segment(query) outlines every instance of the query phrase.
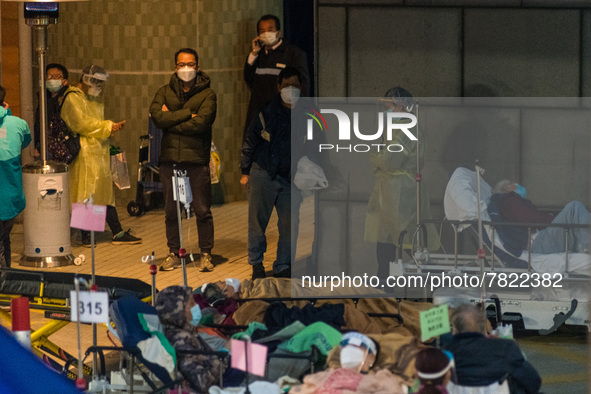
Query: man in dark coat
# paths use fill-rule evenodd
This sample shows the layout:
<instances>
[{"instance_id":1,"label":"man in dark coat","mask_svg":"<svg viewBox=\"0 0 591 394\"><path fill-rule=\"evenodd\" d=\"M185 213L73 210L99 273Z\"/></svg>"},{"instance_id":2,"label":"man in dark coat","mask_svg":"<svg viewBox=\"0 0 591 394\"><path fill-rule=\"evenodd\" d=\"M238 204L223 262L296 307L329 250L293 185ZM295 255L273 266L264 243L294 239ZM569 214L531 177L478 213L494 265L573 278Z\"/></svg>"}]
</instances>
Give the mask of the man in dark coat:
<instances>
[{"instance_id":1,"label":"man in dark coat","mask_svg":"<svg viewBox=\"0 0 591 394\"><path fill-rule=\"evenodd\" d=\"M173 188L172 184L173 166L178 170L185 171L189 180L192 196L192 206L196 216L199 244L201 252L200 271L212 271L211 253L214 243L214 229L211 208L211 181L209 168L212 134L212 125L216 117L217 101L215 92L210 88L210 79L204 72L200 71L197 52L190 48L181 48L175 55L175 72L172 76L169 83L158 90L150 107L150 113L156 126L163 130L160 158L160 179L162 183L165 202L165 220L167 240L170 254L159 269L169 271L181 266L178 255L180 244L176 204L173 198Z\"/></svg>"},{"instance_id":2,"label":"man in dark coat","mask_svg":"<svg viewBox=\"0 0 591 394\"><path fill-rule=\"evenodd\" d=\"M309 76L306 55L301 49L283 40L279 19L273 15L263 15L257 23L257 35L252 41L252 49L247 58L244 67L244 79L252 93L249 103L245 124L245 133L257 112L277 94L276 86L277 77L281 70L290 67L296 68L300 74L301 90L301 96L309 96Z\"/></svg>"},{"instance_id":3,"label":"man in dark coat","mask_svg":"<svg viewBox=\"0 0 591 394\"><path fill-rule=\"evenodd\" d=\"M525 358L516 342L510 339L492 338L486 336L486 318L483 311L475 306L468 304L463 304L452 314L452 322L454 335L450 344L446 347L454 356L457 379L457 384L464 386L486 386L508 379L511 393L526 393L531 394L538 393L541 385L541 378L536 370Z\"/></svg>"},{"instance_id":4,"label":"man in dark coat","mask_svg":"<svg viewBox=\"0 0 591 394\"><path fill-rule=\"evenodd\" d=\"M298 221L291 219L298 217L300 200L292 202L292 197L297 198L297 193L291 194L292 181L291 166L292 155L291 148L292 135L291 116L297 102L301 85L300 75L297 69L289 67L281 71L277 80L275 98L263 109L257 115L248 129L243 142L240 166L242 170L241 185L248 190L249 209L248 240L248 259L253 268L252 279L265 278L263 259L267 244L265 232L273 210L277 210L279 237L277 247L277 256L273 266L274 276L291 278L291 262L295 254L295 237L297 237Z\"/></svg>"}]
</instances>

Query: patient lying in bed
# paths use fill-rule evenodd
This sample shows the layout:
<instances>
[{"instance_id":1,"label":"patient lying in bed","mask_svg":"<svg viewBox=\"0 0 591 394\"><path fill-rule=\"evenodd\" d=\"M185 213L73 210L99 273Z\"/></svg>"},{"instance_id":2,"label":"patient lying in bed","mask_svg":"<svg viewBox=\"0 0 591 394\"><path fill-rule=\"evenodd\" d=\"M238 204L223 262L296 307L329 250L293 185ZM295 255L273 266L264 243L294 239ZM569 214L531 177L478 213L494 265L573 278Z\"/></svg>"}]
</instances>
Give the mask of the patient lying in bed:
<instances>
[{"instance_id":1,"label":"patient lying in bed","mask_svg":"<svg viewBox=\"0 0 591 394\"><path fill-rule=\"evenodd\" d=\"M508 180L501 180L493 189L493 194L488 209L490 216L499 215L501 220L505 222L528 223L590 225L591 221L589 212L582 203L575 201L569 202L560 213L555 216L550 213L538 209L526 196L525 188ZM590 239L589 228L570 228L567 248L564 229L560 227L547 227L543 225L534 227L537 231L533 239L531 251L539 254L561 253L567 250L571 253L583 253L588 252ZM511 226L507 228L499 227L498 232L507 249L512 246L518 254L527 247L528 239L527 229Z\"/></svg>"}]
</instances>

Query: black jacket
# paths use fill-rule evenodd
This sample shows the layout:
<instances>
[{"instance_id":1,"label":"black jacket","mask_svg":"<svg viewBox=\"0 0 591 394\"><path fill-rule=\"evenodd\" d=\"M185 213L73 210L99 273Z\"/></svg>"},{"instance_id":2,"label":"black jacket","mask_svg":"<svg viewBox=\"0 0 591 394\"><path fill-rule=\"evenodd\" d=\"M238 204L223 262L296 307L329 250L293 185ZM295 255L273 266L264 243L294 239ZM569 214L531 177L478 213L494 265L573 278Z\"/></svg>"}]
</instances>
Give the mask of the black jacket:
<instances>
[{"instance_id":1,"label":"black jacket","mask_svg":"<svg viewBox=\"0 0 591 394\"><path fill-rule=\"evenodd\" d=\"M261 110L277 93L277 80L279 72L286 67L294 67L301 73L301 96L309 96L309 75L306 54L300 49L294 45L288 43L283 40L281 44L274 50L267 53L265 49L262 49L253 65L248 64L248 58L246 59L244 67L244 79L251 91L251 97L249 103L245 125L245 133L257 112Z\"/></svg>"},{"instance_id":2,"label":"black jacket","mask_svg":"<svg viewBox=\"0 0 591 394\"><path fill-rule=\"evenodd\" d=\"M212 125L216 117L217 103L216 94L210 87L210 79L204 72L197 72L195 85L186 93L182 92L181 80L177 77L176 73L172 75L169 84L162 86L156 94L150 107L150 112L156 126L162 129L163 133L161 145L160 162L172 162L193 163L203 165L209 165L212 134ZM169 111L161 110L164 103Z\"/></svg>"},{"instance_id":3,"label":"black jacket","mask_svg":"<svg viewBox=\"0 0 591 394\"><path fill-rule=\"evenodd\" d=\"M261 111L265 124L265 131L258 113L247 130L242 146L241 161L240 166L243 174L249 174L252 163L256 163L269 174L269 176L273 179L278 175L288 180L291 179L290 173L291 163L291 110L283 105L280 95L278 95Z\"/></svg>"},{"instance_id":4,"label":"black jacket","mask_svg":"<svg viewBox=\"0 0 591 394\"><path fill-rule=\"evenodd\" d=\"M483 334L475 333L462 333L454 335L450 344L446 347L454 356L457 379L457 383L464 386L481 386L508 379L511 393L526 393L531 394L538 393L541 385L541 378L535 369L524 357L516 342L508 339L492 338L486 338Z\"/></svg>"}]
</instances>

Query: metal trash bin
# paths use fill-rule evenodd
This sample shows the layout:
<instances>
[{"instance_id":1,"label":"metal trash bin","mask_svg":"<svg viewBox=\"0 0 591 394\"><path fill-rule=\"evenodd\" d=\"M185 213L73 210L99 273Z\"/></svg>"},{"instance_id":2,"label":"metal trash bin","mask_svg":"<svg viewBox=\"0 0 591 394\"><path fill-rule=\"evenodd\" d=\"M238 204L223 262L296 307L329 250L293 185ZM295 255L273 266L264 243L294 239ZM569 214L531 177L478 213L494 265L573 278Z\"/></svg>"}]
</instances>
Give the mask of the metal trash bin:
<instances>
[{"instance_id":1,"label":"metal trash bin","mask_svg":"<svg viewBox=\"0 0 591 394\"><path fill-rule=\"evenodd\" d=\"M53 162L37 162L24 165L22 169L23 185L26 201L26 207L24 211L24 254L20 262L21 266L44 268L65 266L74 264L74 257L71 253L70 236L70 211L68 173L68 167L65 163Z\"/></svg>"}]
</instances>

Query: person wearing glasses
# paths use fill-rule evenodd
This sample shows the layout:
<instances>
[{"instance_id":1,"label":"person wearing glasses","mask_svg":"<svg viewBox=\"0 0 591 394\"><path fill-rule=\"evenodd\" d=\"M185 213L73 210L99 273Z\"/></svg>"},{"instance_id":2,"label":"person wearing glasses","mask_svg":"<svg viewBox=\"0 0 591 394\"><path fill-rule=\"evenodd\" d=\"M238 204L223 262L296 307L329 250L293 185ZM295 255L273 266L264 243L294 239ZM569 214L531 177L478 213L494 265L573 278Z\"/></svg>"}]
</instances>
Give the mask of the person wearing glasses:
<instances>
[{"instance_id":1,"label":"person wearing glasses","mask_svg":"<svg viewBox=\"0 0 591 394\"><path fill-rule=\"evenodd\" d=\"M46 93L47 99L46 103L47 115L47 122L49 122L57 112L59 112L65 93L69 86L68 81L69 74L66 67L57 63L51 63L46 66ZM34 156L39 157L41 152L40 145L40 125L39 108L36 108L34 131L35 151ZM47 160L53 159L47 155Z\"/></svg>"},{"instance_id":2,"label":"person wearing glasses","mask_svg":"<svg viewBox=\"0 0 591 394\"><path fill-rule=\"evenodd\" d=\"M150 113L155 125L163 131L160 158L160 179L162 183L165 203L165 225L169 255L159 270L170 271L181 266L179 255L180 241L176 203L173 198L173 166L182 171L186 171L192 195L192 206L196 216L199 245L201 251L200 272L212 271L214 267L211 261L211 251L214 245L214 228L211 210L211 181L209 168L212 134L212 126L216 118L217 100L215 92L211 89L209 76L200 70L198 54L193 48L181 48L175 54L175 71L169 82L158 90L150 106Z\"/></svg>"}]
</instances>

